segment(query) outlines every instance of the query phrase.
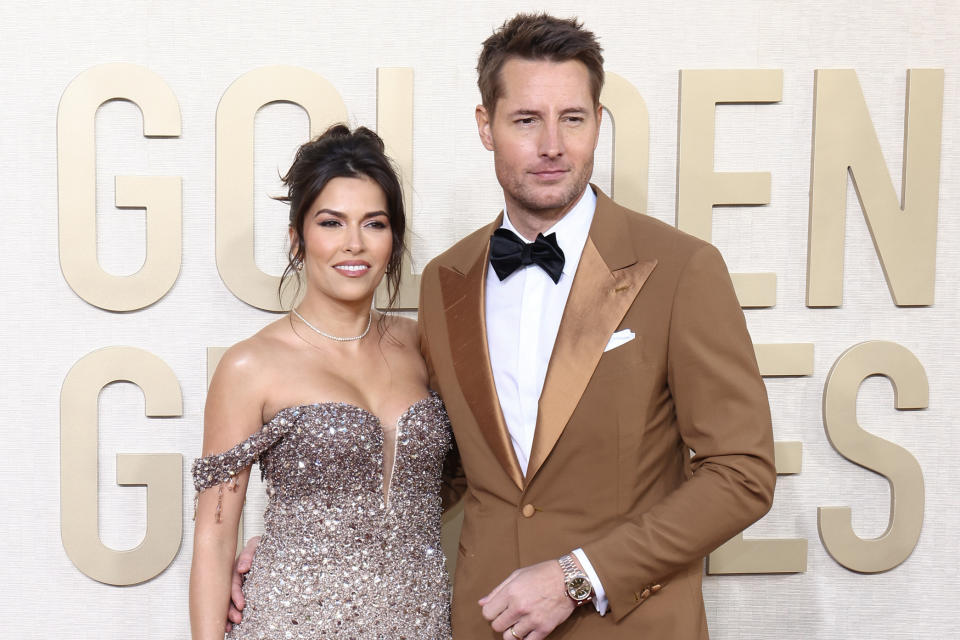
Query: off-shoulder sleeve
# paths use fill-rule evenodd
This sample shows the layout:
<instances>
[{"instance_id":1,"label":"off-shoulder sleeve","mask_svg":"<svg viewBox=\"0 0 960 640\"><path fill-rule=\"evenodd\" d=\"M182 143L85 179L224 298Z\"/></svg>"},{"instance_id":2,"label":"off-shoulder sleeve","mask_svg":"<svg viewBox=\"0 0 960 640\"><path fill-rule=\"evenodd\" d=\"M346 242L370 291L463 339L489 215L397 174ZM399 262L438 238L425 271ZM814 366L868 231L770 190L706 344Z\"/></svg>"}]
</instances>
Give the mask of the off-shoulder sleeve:
<instances>
[{"instance_id":1,"label":"off-shoulder sleeve","mask_svg":"<svg viewBox=\"0 0 960 640\"><path fill-rule=\"evenodd\" d=\"M198 493L208 488L226 483L232 483L235 476L241 471L247 468L280 439L285 433L288 421L285 415L281 413L255 433L229 450L222 453L209 455L196 459L193 464L192 471L194 486Z\"/></svg>"}]
</instances>

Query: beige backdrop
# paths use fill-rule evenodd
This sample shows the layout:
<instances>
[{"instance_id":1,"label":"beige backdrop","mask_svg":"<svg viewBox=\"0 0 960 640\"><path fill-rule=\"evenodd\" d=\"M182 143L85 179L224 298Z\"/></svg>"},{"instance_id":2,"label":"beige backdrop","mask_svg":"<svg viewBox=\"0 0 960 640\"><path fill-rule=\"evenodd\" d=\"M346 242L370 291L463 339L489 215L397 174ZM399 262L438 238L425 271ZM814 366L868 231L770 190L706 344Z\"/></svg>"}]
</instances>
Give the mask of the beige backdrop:
<instances>
[{"instance_id":1,"label":"beige backdrop","mask_svg":"<svg viewBox=\"0 0 960 640\"><path fill-rule=\"evenodd\" d=\"M746 537L806 539L806 573L708 576L704 586L713 638L956 638L960 517L955 509L960 419L957 273L960 152L957 147L960 10L952 1L782 3L762 1L609 2L590 8L559 2L370 2L361 7L334 2L212 3L78 2L0 3L0 158L7 194L2 237L2 419L7 454L0 505L0 629L13 638L186 638L186 612L192 524L189 464L199 450L208 347L226 346L252 333L274 316L240 301L219 277L215 253L216 113L221 97L237 78L264 65L296 65L320 75L341 95L351 124L376 125L378 67L413 68L413 258L417 270L449 244L489 220L502 206L489 155L478 143L472 113L477 100L474 67L479 44L501 20L524 8L580 15L606 46L607 67L637 88L649 111L648 212L672 224L676 222L679 76L680 69L782 69L782 99L774 104L720 105L716 115L715 170L771 173L769 206L715 208L713 239L734 271L776 273L776 306L746 311L756 343L813 343L811 374L767 379L777 440L802 442L802 471L780 479L774 508ZM855 69L898 195L903 164L904 94L907 68L945 69L935 303L924 307L894 306L852 185L848 182L843 306L812 309L805 304L815 69ZM180 137L144 139L139 110L129 102L109 102L95 115L97 258L107 273L132 274L146 261L144 211L114 208L114 176L180 176L182 188L182 262L170 293L140 311L108 312L87 303L68 286L58 260L57 112L63 92L74 77L100 64L119 62L141 64L163 79L180 107ZM136 586L116 587L95 581L73 566L61 539L61 389L72 366L90 353L107 346L132 346L155 355L172 372L183 397L180 417L145 418L143 393L129 383L110 384L99 396L99 538L111 549L128 550L142 542L147 524L146 489L118 486L117 453L182 453L182 503L183 538L174 559L159 576ZM890 381L871 377L862 385L856 411L861 426L913 453L925 477L925 515L919 542L908 559L890 571L866 575L848 570L831 558L818 534L818 507L851 506L854 532L865 539L883 535L890 512L890 490L885 479L846 460L830 444L822 420L823 389L832 366L845 350L868 339L896 342L917 357L929 381L928 409L896 411ZM257 265L275 275L283 268L286 211L267 196L279 192L277 178L309 131L306 114L291 104L275 104L261 110L255 121L254 203ZM605 125L594 181L610 188L612 131ZM68 469L62 480L72 490L85 479ZM257 517L247 514L247 530L257 530Z\"/></svg>"}]
</instances>

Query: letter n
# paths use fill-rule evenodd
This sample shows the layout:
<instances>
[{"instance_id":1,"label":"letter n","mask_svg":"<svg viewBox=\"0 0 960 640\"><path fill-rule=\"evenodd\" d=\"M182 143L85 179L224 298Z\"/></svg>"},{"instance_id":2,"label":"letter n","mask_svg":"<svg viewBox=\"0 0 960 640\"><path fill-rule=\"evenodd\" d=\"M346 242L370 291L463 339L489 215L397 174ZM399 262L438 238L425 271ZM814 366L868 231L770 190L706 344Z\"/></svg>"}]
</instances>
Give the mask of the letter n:
<instances>
[{"instance_id":1,"label":"letter n","mask_svg":"<svg viewBox=\"0 0 960 640\"><path fill-rule=\"evenodd\" d=\"M907 71L906 103L901 202L897 197L856 73L852 70L816 70L815 75L815 96L809 219L807 307L833 307L842 305L847 171L851 176L894 303L898 306L926 306L934 303L935 261L941 142L944 73L942 69L912 69Z\"/></svg>"}]
</instances>

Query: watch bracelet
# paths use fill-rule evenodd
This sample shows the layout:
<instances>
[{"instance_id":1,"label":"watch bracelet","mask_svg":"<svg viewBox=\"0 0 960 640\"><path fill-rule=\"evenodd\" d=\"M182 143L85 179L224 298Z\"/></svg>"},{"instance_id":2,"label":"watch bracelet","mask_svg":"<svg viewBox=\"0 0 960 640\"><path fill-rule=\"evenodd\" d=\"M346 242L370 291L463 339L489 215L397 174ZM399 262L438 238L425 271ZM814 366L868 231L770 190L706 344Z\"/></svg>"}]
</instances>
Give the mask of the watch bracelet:
<instances>
[{"instance_id":1,"label":"watch bracelet","mask_svg":"<svg viewBox=\"0 0 960 640\"><path fill-rule=\"evenodd\" d=\"M572 554L566 554L558 559L564 578L564 592L579 606L591 600L593 591L589 578L583 570L579 569L573 558ZM582 600L576 600L569 592L566 585L575 578L583 578L591 587L591 594Z\"/></svg>"}]
</instances>

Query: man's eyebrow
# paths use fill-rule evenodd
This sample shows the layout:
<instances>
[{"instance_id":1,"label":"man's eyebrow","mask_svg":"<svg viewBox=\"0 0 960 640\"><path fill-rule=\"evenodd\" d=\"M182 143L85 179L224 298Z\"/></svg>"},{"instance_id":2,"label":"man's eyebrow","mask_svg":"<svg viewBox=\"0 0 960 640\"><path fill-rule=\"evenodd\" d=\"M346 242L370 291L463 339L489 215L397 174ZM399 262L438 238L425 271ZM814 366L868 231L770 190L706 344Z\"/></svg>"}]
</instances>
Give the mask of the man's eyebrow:
<instances>
[{"instance_id":1,"label":"man's eyebrow","mask_svg":"<svg viewBox=\"0 0 960 640\"><path fill-rule=\"evenodd\" d=\"M510 116L516 117L517 116L521 116L540 115L540 111L532 109L518 109L510 112Z\"/></svg>"},{"instance_id":2,"label":"man's eyebrow","mask_svg":"<svg viewBox=\"0 0 960 640\"><path fill-rule=\"evenodd\" d=\"M534 109L518 109L508 113L511 117L534 116L538 116L543 115L541 111ZM589 113L589 110L583 107L578 106L566 107L560 111L560 115L575 114L585 114Z\"/></svg>"}]
</instances>

